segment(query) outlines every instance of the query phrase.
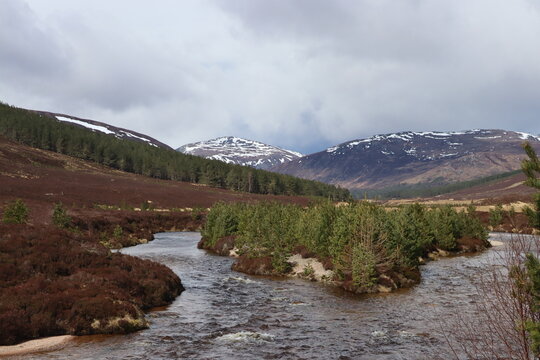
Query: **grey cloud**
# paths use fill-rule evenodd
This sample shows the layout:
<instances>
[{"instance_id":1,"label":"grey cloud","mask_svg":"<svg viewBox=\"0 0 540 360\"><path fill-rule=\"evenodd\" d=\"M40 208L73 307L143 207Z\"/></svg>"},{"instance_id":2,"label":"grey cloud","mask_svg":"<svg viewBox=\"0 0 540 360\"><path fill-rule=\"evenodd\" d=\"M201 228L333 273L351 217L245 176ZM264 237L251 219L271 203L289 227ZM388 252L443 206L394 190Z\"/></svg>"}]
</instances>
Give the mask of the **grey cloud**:
<instances>
[{"instance_id":1,"label":"grey cloud","mask_svg":"<svg viewBox=\"0 0 540 360\"><path fill-rule=\"evenodd\" d=\"M0 71L3 81L13 88L40 96L50 96L52 106L59 106L68 111L76 112L89 107L102 108L115 112L120 112L133 107L155 106L171 97L188 97L186 90L179 83L172 83L170 76L173 66L170 61L160 58L153 48L147 50L123 34L116 34L113 29L102 29L96 32L96 24L85 24L86 19L82 17L75 21L64 21L56 25L62 29L58 32L41 20L25 2L13 0L1 1L0 42ZM110 30L110 37L105 36Z\"/></svg>"},{"instance_id":2,"label":"grey cloud","mask_svg":"<svg viewBox=\"0 0 540 360\"><path fill-rule=\"evenodd\" d=\"M312 152L337 143L378 133L408 130L454 130L495 127L540 133L540 123L537 119L540 78L540 8L533 0L433 0L374 1L362 0L276 0L224 0L165 2L156 7L144 2L100 1L77 3L67 0L27 1L4 0L0 4L0 39L0 99L17 105L63 112L104 121L148 134L174 146L224 135L243 136L304 152Z\"/></svg>"},{"instance_id":3,"label":"grey cloud","mask_svg":"<svg viewBox=\"0 0 540 360\"><path fill-rule=\"evenodd\" d=\"M388 0L375 1L361 0L314 1L306 0L295 1L229 0L217 2L221 7L235 16L248 28L265 38L298 38L312 48L307 53L316 56L329 52L353 55L376 60L398 57L402 60L441 57L446 55L447 38L451 35L456 15L451 7L445 6L438 2L407 0L397 2Z\"/></svg>"},{"instance_id":4,"label":"grey cloud","mask_svg":"<svg viewBox=\"0 0 540 360\"><path fill-rule=\"evenodd\" d=\"M65 68L69 66L61 43L55 39L50 28L38 19L32 11L25 3L14 0L3 0L0 4L0 73L4 81L9 80L16 82L31 82L38 79L49 79L55 77Z\"/></svg>"}]
</instances>

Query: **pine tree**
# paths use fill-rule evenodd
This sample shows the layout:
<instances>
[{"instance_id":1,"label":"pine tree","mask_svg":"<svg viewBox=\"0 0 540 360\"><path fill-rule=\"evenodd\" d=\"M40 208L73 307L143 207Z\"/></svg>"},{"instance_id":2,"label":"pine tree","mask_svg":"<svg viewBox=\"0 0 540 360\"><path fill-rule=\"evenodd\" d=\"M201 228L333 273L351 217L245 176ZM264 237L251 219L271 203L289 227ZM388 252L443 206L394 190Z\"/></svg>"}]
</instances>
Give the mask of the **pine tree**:
<instances>
[{"instance_id":1,"label":"pine tree","mask_svg":"<svg viewBox=\"0 0 540 360\"><path fill-rule=\"evenodd\" d=\"M540 161L535 151L529 143L526 142L522 145L529 159L523 159L521 166L523 171L527 178L524 184L540 190L540 181L539 177L540 173ZM534 209L526 208L525 212L529 218L530 225L540 230L540 193L537 193L534 198Z\"/></svg>"},{"instance_id":2,"label":"pine tree","mask_svg":"<svg viewBox=\"0 0 540 360\"><path fill-rule=\"evenodd\" d=\"M531 307L537 317L540 316L540 262L537 256L530 253L526 255L525 266L529 280L529 290L532 301ZM529 159L522 160L522 169L527 178L524 184L540 190L540 180L538 176L540 173L540 161L536 153L530 144L527 142L522 145ZM532 350L535 356L540 356L540 321L536 320L531 320L526 324L526 328L529 334ZM525 212L529 218L530 225L540 230L540 193L536 193L534 198L535 204L535 209L526 208Z\"/></svg>"},{"instance_id":3,"label":"pine tree","mask_svg":"<svg viewBox=\"0 0 540 360\"><path fill-rule=\"evenodd\" d=\"M14 201L7 204L4 208L3 218L3 222L9 224L23 224L27 223L28 219L28 214L29 210L25 203L20 199Z\"/></svg>"},{"instance_id":4,"label":"pine tree","mask_svg":"<svg viewBox=\"0 0 540 360\"><path fill-rule=\"evenodd\" d=\"M60 228L67 228L69 227L71 223L71 219L67 213L67 212L63 206L62 203L55 203L54 205L52 219L53 224Z\"/></svg>"}]
</instances>

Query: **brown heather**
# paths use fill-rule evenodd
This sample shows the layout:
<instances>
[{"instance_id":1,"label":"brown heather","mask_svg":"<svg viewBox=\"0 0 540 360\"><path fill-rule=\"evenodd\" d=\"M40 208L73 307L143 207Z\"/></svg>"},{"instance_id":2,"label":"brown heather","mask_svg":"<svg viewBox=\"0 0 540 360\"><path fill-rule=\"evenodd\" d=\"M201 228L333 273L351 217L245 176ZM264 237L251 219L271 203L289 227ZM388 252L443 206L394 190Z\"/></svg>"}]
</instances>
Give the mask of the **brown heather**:
<instances>
[{"instance_id":1,"label":"brown heather","mask_svg":"<svg viewBox=\"0 0 540 360\"><path fill-rule=\"evenodd\" d=\"M0 226L0 345L8 345L40 337L68 334L81 335L103 333L126 333L146 327L143 310L168 304L183 290L180 278L164 265L118 253L112 253L94 238L47 226L32 227L20 225L4 225Z\"/></svg>"}]
</instances>

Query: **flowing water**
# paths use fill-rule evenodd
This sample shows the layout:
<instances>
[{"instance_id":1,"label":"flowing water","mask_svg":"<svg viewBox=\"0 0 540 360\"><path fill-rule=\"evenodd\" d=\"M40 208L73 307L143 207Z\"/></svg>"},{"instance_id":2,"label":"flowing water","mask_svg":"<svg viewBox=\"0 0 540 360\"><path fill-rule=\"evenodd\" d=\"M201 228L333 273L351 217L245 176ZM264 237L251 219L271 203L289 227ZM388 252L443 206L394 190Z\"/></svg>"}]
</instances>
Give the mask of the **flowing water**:
<instances>
[{"instance_id":1,"label":"flowing water","mask_svg":"<svg viewBox=\"0 0 540 360\"><path fill-rule=\"evenodd\" d=\"M415 287L398 293L357 296L321 284L295 279L274 279L249 276L229 270L233 259L211 255L196 248L200 233L159 233L151 243L123 249L123 253L150 259L166 264L180 276L186 289L171 306L146 314L150 324L150 329L123 336L105 336L83 337L60 351L24 357L32 359L355 359L431 359L437 356L446 358L447 345L441 332L449 315L470 310L474 307L475 288L473 284L479 273L488 267L495 253L504 247L496 247L475 256L460 256L433 261L422 267L422 283ZM493 235L496 240L506 241L508 235Z\"/></svg>"}]
</instances>

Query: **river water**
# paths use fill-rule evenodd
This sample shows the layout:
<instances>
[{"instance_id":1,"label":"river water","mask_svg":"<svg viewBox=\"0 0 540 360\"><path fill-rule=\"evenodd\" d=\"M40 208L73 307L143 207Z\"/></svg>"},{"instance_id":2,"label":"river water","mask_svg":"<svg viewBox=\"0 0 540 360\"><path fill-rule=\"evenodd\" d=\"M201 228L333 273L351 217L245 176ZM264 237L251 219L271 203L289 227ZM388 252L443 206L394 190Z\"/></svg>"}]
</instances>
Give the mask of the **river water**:
<instances>
[{"instance_id":1,"label":"river water","mask_svg":"<svg viewBox=\"0 0 540 360\"><path fill-rule=\"evenodd\" d=\"M200 233L159 233L151 243L123 249L123 253L150 259L163 263L173 269L181 278L186 290L169 307L148 313L150 329L123 336L103 336L83 337L60 351L24 357L29 359L416 359L451 358L441 330L445 329L448 317L457 312L471 312L476 292L473 284L479 273L489 267L495 253L504 247L495 247L475 256L460 256L433 261L422 267L422 282L416 287L390 294L366 295L352 295L329 286L297 279L274 279L249 276L229 270L234 259L212 255L196 248ZM491 235L494 240L507 241L508 235Z\"/></svg>"}]
</instances>

